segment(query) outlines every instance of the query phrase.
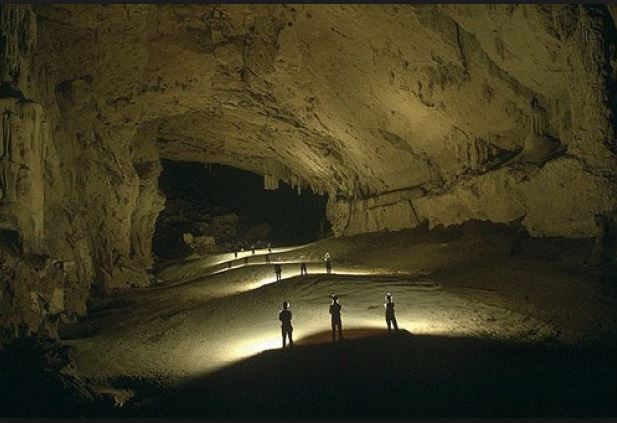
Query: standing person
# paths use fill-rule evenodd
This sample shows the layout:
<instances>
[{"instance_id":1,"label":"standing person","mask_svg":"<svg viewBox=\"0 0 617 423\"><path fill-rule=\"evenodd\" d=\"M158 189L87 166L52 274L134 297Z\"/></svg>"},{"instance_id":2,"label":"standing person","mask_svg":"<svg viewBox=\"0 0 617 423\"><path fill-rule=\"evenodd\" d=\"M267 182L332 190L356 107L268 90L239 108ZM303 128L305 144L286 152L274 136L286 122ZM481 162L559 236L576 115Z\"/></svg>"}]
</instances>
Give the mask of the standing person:
<instances>
[{"instance_id":1,"label":"standing person","mask_svg":"<svg viewBox=\"0 0 617 423\"><path fill-rule=\"evenodd\" d=\"M289 340L289 345L292 346L293 342L292 336L293 328L291 323L292 317L292 313L289 309L289 302L285 301L283 303L283 309L279 313L279 319L281 322L281 328L283 343L283 348L287 347L286 346L286 338L290 339Z\"/></svg>"},{"instance_id":2,"label":"standing person","mask_svg":"<svg viewBox=\"0 0 617 423\"><path fill-rule=\"evenodd\" d=\"M306 275L308 274L307 270L307 266L305 262L302 262L300 266L301 275Z\"/></svg>"},{"instance_id":3,"label":"standing person","mask_svg":"<svg viewBox=\"0 0 617 423\"><path fill-rule=\"evenodd\" d=\"M398 327L395 315L395 310L394 312L395 305L392 299L392 295L388 292L385 297L386 303L384 303L386 324L387 323L388 332L391 333L392 330L391 327L393 324L395 331L398 331Z\"/></svg>"},{"instance_id":4,"label":"standing person","mask_svg":"<svg viewBox=\"0 0 617 423\"><path fill-rule=\"evenodd\" d=\"M276 281L280 281L281 279L282 268L281 264L277 263L274 266L274 268L276 276Z\"/></svg>"},{"instance_id":5,"label":"standing person","mask_svg":"<svg viewBox=\"0 0 617 423\"><path fill-rule=\"evenodd\" d=\"M271 252L272 251L271 247L271 243L269 241L267 244L268 252Z\"/></svg>"},{"instance_id":6,"label":"standing person","mask_svg":"<svg viewBox=\"0 0 617 423\"><path fill-rule=\"evenodd\" d=\"M342 324L341 317L341 312L342 306L338 303L338 295L334 294L330 297L332 298L332 302L329 308L329 312L331 316L332 337L332 341L335 342L336 340L336 332L338 329L339 340L343 340Z\"/></svg>"},{"instance_id":7,"label":"standing person","mask_svg":"<svg viewBox=\"0 0 617 423\"><path fill-rule=\"evenodd\" d=\"M253 243L251 246L251 252L254 256L255 252L255 247Z\"/></svg>"},{"instance_id":8,"label":"standing person","mask_svg":"<svg viewBox=\"0 0 617 423\"><path fill-rule=\"evenodd\" d=\"M331 257L329 252L326 252L324 256L325 267L326 269L326 273L329 274L331 273Z\"/></svg>"},{"instance_id":9,"label":"standing person","mask_svg":"<svg viewBox=\"0 0 617 423\"><path fill-rule=\"evenodd\" d=\"M265 263L270 263L270 261L269 254L266 254L265 257Z\"/></svg>"}]
</instances>

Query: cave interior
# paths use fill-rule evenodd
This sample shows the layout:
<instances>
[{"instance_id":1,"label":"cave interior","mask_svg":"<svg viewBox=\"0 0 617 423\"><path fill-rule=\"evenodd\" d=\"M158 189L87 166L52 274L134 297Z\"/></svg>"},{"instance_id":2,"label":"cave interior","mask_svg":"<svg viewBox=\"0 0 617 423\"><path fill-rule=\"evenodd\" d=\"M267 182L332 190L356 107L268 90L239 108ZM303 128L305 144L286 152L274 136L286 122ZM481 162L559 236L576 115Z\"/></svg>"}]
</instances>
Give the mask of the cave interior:
<instances>
[{"instance_id":1,"label":"cave interior","mask_svg":"<svg viewBox=\"0 0 617 423\"><path fill-rule=\"evenodd\" d=\"M0 417L611 417L617 413L617 5L601 4L194 4L0 4ZM332 341L341 319L345 339ZM395 312L398 328L389 330Z\"/></svg>"}]
</instances>

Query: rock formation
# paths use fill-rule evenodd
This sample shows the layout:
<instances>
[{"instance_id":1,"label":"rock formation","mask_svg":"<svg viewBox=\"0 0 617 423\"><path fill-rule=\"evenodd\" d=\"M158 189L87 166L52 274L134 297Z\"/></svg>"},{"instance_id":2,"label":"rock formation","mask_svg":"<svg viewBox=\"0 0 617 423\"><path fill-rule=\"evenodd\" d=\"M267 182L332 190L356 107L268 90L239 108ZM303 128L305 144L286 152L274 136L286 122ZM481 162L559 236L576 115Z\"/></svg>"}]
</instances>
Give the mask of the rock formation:
<instances>
[{"instance_id":1,"label":"rock formation","mask_svg":"<svg viewBox=\"0 0 617 423\"><path fill-rule=\"evenodd\" d=\"M0 10L0 126L0 230L3 238L0 286L1 324L10 338L22 325L28 332L83 313L88 293L149 284L147 271L152 265L151 242L156 219L165 202L157 186L161 159L220 163L264 175L264 189L276 189L280 181L329 195L328 215L335 235L408 228L428 221L430 226L456 224L472 219L500 222L520 221L533 236L596 237L607 232L597 222L617 209L615 124L617 56L614 6L576 5L1 5Z\"/></svg>"},{"instance_id":2,"label":"rock formation","mask_svg":"<svg viewBox=\"0 0 617 423\"><path fill-rule=\"evenodd\" d=\"M2 137L0 151L0 219L1 230L15 233L20 247L24 252L39 251L43 242L44 201L43 178L43 167L45 160L45 145L49 137L47 123L43 121L42 107L35 103L21 101L15 98L0 99L0 108L2 112Z\"/></svg>"}]
</instances>

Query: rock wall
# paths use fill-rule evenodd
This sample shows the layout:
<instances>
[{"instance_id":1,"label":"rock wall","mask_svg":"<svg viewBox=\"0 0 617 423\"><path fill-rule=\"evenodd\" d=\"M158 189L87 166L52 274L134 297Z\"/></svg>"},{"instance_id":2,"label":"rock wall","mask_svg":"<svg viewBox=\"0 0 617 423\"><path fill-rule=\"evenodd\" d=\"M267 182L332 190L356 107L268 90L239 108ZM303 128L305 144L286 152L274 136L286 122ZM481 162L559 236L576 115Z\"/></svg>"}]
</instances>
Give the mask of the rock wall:
<instances>
[{"instance_id":1,"label":"rock wall","mask_svg":"<svg viewBox=\"0 0 617 423\"><path fill-rule=\"evenodd\" d=\"M329 199L327 210L327 216L332 225L334 236L349 235L367 232L386 231L395 231L414 227L422 222L422 217L417 214L414 205L414 200L423 197L424 193L420 188L393 192L371 197L365 200L351 201L338 200L334 198Z\"/></svg>"},{"instance_id":2,"label":"rock wall","mask_svg":"<svg viewBox=\"0 0 617 423\"><path fill-rule=\"evenodd\" d=\"M59 322L71 320L86 313L86 300L92 292L106 292L112 288L149 285L150 279L146 271L152 264L150 249L155 219L164 204L156 183L160 167L158 152L151 159L144 148L131 153L133 138L143 141L135 131L109 127L101 123L96 107L88 102L88 77L65 81L59 78L57 67L44 52L52 47L54 40L41 30L31 5L4 5L0 8L2 25L0 32L4 51L0 53L0 114L0 237L2 241L0 259L0 323L3 339L34 332L55 333Z\"/></svg>"},{"instance_id":3,"label":"rock wall","mask_svg":"<svg viewBox=\"0 0 617 423\"><path fill-rule=\"evenodd\" d=\"M616 208L617 145L616 128L617 70L615 8L609 5L145 5L2 5L0 24L0 233L2 240L1 325L15 334L20 326L33 331L85 313L85 300L90 293L149 284L152 231L164 201L157 184L161 158L225 164L264 175L264 189L276 189L281 181L329 195L328 215L337 236L372 231L405 229L428 220L430 226L458 224L471 219L499 222L520 221L533 236L591 237L613 232L597 222L607 222Z\"/></svg>"},{"instance_id":4,"label":"rock wall","mask_svg":"<svg viewBox=\"0 0 617 423\"><path fill-rule=\"evenodd\" d=\"M527 164L500 168L484 174L465 178L437 192L432 192L422 195L406 190L351 202L334 200L329 203L328 217L337 236L385 230L393 231L414 227L427 220L430 227L456 225L471 220L509 223L519 220L530 234L537 237L554 236L574 238L597 237L602 235L602 229L597 222L598 216L609 216L617 207L616 188L614 180L587 172L582 162L570 157L562 157L546 163L543 167Z\"/></svg>"},{"instance_id":5,"label":"rock wall","mask_svg":"<svg viewBox=\"0 0 617 423\"><path fill-rule=\"evenodd\" d=\"M18 242L24 252L40 252L44 241L43 227L44 223L44 210L43 167L45 160L45 148L49 138L49 129L40 104L25 101L15 98L2 98L0 102L0 113L2 113L0 159L0 230L15 232L18 236Z\"/></svg>"},{"instance_id":6,"label":"rock wall","mask_svg":"<svg viewBox=\"0 0 617 423\"><path fill-rule=\"evenodd\" d=\"M511 113L520 115L517 121L527 123L528 135L512 147L501 148L457 129L451 134L459 167L454 175L447 175L439 186L423 185L426 195L409 201L401 193L394 209L391 201L383 201L381 196L363 200L337 201L329 214L338 235L416 226L420 221L428 220L430 227L454 225L473 219L507 223L521 219L524 227L535 236L593 237L602 234L596 220L600 216L608 216L616 206L616 186L615 87L615 24L607 10L564 5L535 10L540 30L546 31L545 39L562 42L558 53L564 56L569 67L553 72L565 72L563 91L543 100L545 107L534 93L527 107L513 106ZM483 60L474 65L481 67L488 62L491 72L496 65L512 70L522 62L503 46L520 44L522 37L507 34L510 26L489 33L479 26L481 22L497 22L505 16L499 13L499 6L475 8L478 14L472 16L466 12L469 6L449 7L457 11L457 21L469 31L463 37L465 54L482 56ZM517 82L512 85L522 94L531 95L532 91ZM504 12L512 17L518 6L508 6ZM492 38L496 47L482 49ZM486 101L492 102L488 91ZM525 14L528 22L531 14Z\"/></svg>"}]
</instances>

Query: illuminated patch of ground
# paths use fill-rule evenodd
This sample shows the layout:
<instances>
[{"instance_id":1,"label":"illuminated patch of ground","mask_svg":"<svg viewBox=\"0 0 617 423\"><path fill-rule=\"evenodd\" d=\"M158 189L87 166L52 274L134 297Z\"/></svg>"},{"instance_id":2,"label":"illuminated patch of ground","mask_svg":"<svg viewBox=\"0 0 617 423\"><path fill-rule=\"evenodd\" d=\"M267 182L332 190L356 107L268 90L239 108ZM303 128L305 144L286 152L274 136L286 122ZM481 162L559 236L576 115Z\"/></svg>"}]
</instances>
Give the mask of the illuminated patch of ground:
<instances>
[{"instance_id":1,"label":"illuminated patch of ground","mask_svg":"<svg viewBox=\"0 0 617 423\"><path fill-rule=\"evenodd\" d=\"M281 350L281 335L277 314L284 299L292 303L295 351L320 345L326 348L330 325L328 310L331 293L338 293L343 308L342 321L351 345L361 344L385 328L383 303L385 292L393 293L400 327L416 340L432 341L409 344L410 349L393 349L388 353L402 362L418 363L418 358L445 355L455 360L460 348L469 351L465 345L481 345L481 354L492 354L482 349L494 343L505 346L519 345L534 369L533 354L550 359L541 349L593 340L610 341L615 325L615 300L592 275L576 270L568 255L583 260L580 250L549 245L544 258L529 246L533 254L512 253L510 230L492 226L475 232L457 230L370 235L347 239L327 240L274 253L269 259L283 263L283 280L276 282L272 263L266 264L262 252L204 258L196 257L168 266L158 274L167 282L155 287L119 293L112 298L93 303L87 320L63 329L63 340L77 348L78 373L103 384L113 381L158 381L169 388L197 376L206 378L259 359L266 350L269 357ZM415 391L413 375L429 368L438 372L423 383L448 377L448 370L457 374L456 364L442 369L439 360L418 367L408 375L411 392L421 399L435 388L425 386L426 392ZM487 395L486 386L503 389L521 368L515 366L493 381L483 372L485 386L477 388L478 395ZM364 351L372 357L364 363L357 356L357 370L367 378L378 350ZM333 274L327 275L321 258L327 250L333 255ZM475 380L472 372L447 389L464 389L465 380ZM520 358L510 349L502 357L503 363ZM300 276L299 262L309 262L309 275ZM260 377L279 371L273 361ZM134 404L149 396L137 389ZM571 362L550 371L562 374ZM230 384L229 395L240 386ZM324 363L317 362L311 369L318 370ZM394 407L403 414L411 410ZM522 393L521 401L532 401ZM529 378L539 376L532 369ZM584 372L584 365L575 372Z\"/></svg>"},{"instance_id":2,"label":"illuminated patch of ground","mask_svg":"<svg viewBox=\"0 0 617 423\"><path fill-rule=\"evenodd\" d=\"M329 328L329 295L337 292L343 306L343 325L345 329L358 327L383 328L385 324L383 308L384 294L391 291L397 304L397 316L400 327L416 334L437 334L447 336L471 335L504 338L522 338L539 339L552 335L551 327L532 318L473 300L474 293L455 292L428 278L423 276L370 274L370 269L356 270L356 274L337 273L354 270L335 267L336 274L312 274L287 278L276 283L270 265L245 267L158 289L148 289L121 295L124 306L104 310L99 314L94 313L89 321L80 324L83 332L96 335L66 341L79 348L80 373L86 376L155 375L185 376L214 369L265 350L278 347L281 343L277 314L283 300L289 301L293 312L294 336L299 339Z\"/></svg>"}]
</instances>

